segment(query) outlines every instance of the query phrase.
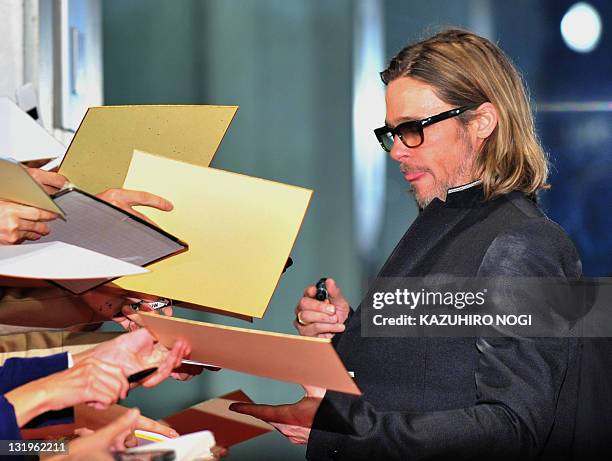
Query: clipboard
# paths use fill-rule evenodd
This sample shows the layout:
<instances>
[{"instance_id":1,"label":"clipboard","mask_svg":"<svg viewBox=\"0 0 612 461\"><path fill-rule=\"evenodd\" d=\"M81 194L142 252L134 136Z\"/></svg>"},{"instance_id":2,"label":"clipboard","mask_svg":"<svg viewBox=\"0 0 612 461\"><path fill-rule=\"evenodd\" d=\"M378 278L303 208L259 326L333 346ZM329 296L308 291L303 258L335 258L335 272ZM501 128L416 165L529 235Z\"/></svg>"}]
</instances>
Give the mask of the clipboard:
<instances>
[{"instance_id":1,"label":"clipboard","mask_svg":"<svg viewBox=\"0 0 612 461\"><path fill-rule=\"evenodd\" d=\"M187 250L189 245L160 228L101 199L74 187L70 187L52 195L53 201L65 211L66 220L56 220L48 222L49 234L40 238L36 243L41 243L59 241L84 248L127 262L141 266L146 266ZM56 280L51 282L75 294L80 294L114 280L115 278L61 281Z\"/></svg>"}]
</instances>

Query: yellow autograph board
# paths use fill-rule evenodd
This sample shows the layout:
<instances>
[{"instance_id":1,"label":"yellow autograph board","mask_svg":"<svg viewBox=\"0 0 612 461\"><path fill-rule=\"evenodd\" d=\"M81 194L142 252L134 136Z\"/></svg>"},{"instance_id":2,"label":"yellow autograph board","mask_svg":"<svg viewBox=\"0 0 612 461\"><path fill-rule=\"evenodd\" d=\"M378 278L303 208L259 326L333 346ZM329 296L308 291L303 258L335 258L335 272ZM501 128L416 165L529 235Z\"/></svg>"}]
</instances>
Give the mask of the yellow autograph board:
<instances>
[{"instance_id":1,"label":"yellow autograph board","mask_svg":"<svg viewBox=\"0 0 612 461\"><path fill-rule=\"evenodd\" d=\"M130 163L134 149L138 149L201 166L208 166L218 148L238 108L237 106L181 105L138 105L136 106L114 106L92 107L88 110L66 154L59 171L78 187L92 194L96 194L110 188L119 188L123 185Z\"/></svg>"},{"instance_id":2,"label":"yellow autograph board","mask_svg":"<svg viewBox=\"0 0 612 461\"><path fill-rule=\"evenodd\" d=\"M278 282L299 230L312 194L311 190L215 169L196 166L155 155L135 151L124 186L129 189L144 190L168 199L174 204L174 211L168 212L142 207L138 209L168 232L178 236L190 246L188 251L148 266L152 272L135 278L119 279L116 284L129 291L149 294L236 314L259 318L263 316Z\"/></svg>"}]
</instances>

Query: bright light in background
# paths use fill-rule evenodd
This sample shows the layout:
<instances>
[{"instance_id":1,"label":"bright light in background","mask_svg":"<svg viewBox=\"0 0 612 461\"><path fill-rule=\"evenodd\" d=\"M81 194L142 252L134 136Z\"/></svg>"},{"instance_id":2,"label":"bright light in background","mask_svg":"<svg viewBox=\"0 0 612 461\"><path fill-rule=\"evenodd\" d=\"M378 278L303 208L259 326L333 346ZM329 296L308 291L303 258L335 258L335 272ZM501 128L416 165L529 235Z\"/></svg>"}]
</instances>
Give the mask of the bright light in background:
<instances>
[{"instance_id":1,"label":"bright light in background","mask_svg":"<svg viewBox=\"0 0 612 461\"><path fill-rule=\"evenodd\" d=\"M563 39L567 46L574 51L582 53L591 52L598 44L601 34L602 24L600 16L596 9L588 3L583 2L579 2L570 7L561 20L560 28Z\"/></svg>"},{"instance_id":2,"label":"bright light in background","mask_svg":"<svg viewBox=\"0 0 612 461\"><path fill-rule=\"evenodd\" d=\"M354 31L355 36L353 60L354 71L353 122L353 176L354 210L356 221L356 243L362 257L370 257L376 246L384 217L385 179L386 156L373 134L373 129L381 125L385 117L384 87L378 74L384 67L384 24L381 0L359 0L356 4Z\"/></svg>"}]
</instances>

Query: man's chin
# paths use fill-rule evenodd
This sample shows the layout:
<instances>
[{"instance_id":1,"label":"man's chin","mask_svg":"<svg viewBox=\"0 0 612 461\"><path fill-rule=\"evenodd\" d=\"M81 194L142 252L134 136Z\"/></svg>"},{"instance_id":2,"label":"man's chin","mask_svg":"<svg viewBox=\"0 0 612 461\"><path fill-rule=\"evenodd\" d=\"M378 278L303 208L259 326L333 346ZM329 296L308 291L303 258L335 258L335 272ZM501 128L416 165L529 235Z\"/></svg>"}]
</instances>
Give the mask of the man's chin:
<instances>
[{"instance_id":1,"label":"man's chin","mask_svg":"<svg viewBox=\"0 0 612 461\"><path fill-rule=\"evenodd\" d=\"M422 194L418 192L415 188L411 188L411 190L414 196L414 198L419 208L423 209L424 208L428 206L431 201L435 198L430 195Z\"/></svg>"},{"instance_id":2,"label":"man's chin","mask_svg":"<svg viewBox=\"0 0 612 461\"><path fill-rule=\"evenodd\" d=\"M428 206L435 198L439 198L443 200L439 191L432 190L431 188L416 187L413 185L410 189L414 196L416 202L418 206L422 209Z\"/></svg>"}]
</instances>

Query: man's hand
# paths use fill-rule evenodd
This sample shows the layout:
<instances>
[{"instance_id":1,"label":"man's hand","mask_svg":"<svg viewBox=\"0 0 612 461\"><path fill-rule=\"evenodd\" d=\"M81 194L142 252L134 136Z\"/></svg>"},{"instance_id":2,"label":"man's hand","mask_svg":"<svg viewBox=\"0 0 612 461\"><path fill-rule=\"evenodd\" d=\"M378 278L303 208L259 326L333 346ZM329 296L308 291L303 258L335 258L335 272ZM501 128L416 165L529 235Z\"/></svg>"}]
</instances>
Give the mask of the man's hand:
<instances>
[{"instance_id":1,"label":"man's hand","mask_svg":"<svg viewBox=\"0 0 612 461\"><path fill-rule=\"evenodd\" d=\"M45 222L53 220L57 218L57 214L36 208L11 202L0 201L0 244L17 244L27 240L37 240L50 232Z\"/></svg>"},{"instance_id":2,"label":"man's hand","mask_svg":"<svg viewBox=\"0 0 612 461\"><path fill-rule=\"evenodd\" d=\"M138 312L132 307L132 303L128 304L124 304L121 310L121 315L116 315L112 317L112 320L122 326L126 331L134 331L141 327L130 319L130 316ZM155 298L140 302L138 308L139 311L160 313L166 316L173 316L173 309L171 305L157 310L151 307L151 303L157 301L162 298Z\"/></svg>"},{"instance_id":3,"label":"man's hand","mask_svg":"<svg viewBox=\"0 0 612 461\"><path fill-rule=\"evenodd\" d=\"M309 386L304 386L306 394L301 400L293 404L277 405L278 406L235 402L230 405L230 410L255 417L269 423L290 440L293 444L307 444L314 418L322 399L325 394L325 389Z\"/></svg>"},{"instance_id":4,"label":"man's hand","mask_svg":"<svg viewBox=\"0 0 612 461\"><path fill-rule=\"evenodd\" d=\"M110 203L152 224L154 224L150 219L132 208L134 206L146 206L158 209L164 211L171 211L173 207L172 203L165 199L156 195L141 191L137 191L122 189L110 189L97 195L97 197Z\"/></svg>"},{"instance_id":5,"label":"man's hand","mask_svg":"<svg viewBox=\"0 0 612 461\"><path fill-rule=\"evenodd\" d=\"M138 422L140 414L138 409L131 409L113 422L95 432L80 437L70 442L68 454L47 459L50 461L112 461L114 458L110 453L115 450L121 450L125 449L125 441L129 439Z\"/></svg>"},{"instance_id":6,"label":"man's hand","mask_svg":"<svg viewBox=\"0 0 612 461\"><path fill-rule=\"evenodd\" d=\"M122 298L105 293L102 288L102 293L94 294L96 290L92 291L86 300L92 309L119 324L126 330L132 332L139 330L140 326L136 323L130 320L129 316L138 313L128 304L124 304L121 310L123 315L110 317L117 307L126 301ZM185 364L179 363L171 373L170 375L173 379L181 381L187 381L202 373L205 368L216 372L220 368L208 367L204 367L197 365ZM139 310L150 312L154 311L146 301L139 305ZM164 316L172 316L174 310L169 306L161 309ZM190 348L180 352L181 358L187 358L190 353ZM163 346L159 345L156 347L163 348Z\"/></svg>"},{"instance_id":7,"label":"man's hand","mask_svg":"<svg viewBox=\"0 0 612 461\"><path fill-rule=\"evenodd\" d=\"M75 420L79 427L74 431L78 436L87 435L104 427L127 413L130 409L119 405L112 405L108 410L96 410L85 404L80 404L75 407ZM165 423L159 422L140 414L133 429L137 429L157 433L172 438L180 436L175 430ZM132 433L125 441L125 446L132 446L136 440Z\"/></svg>"},{"instance_id":8,"label":"man's hand","mask_svg":"<svg viewBox=\"0 0 612 461\"><path fill-rule=\"evenodd\" d=\"M107 363L93 357L89 357L69 369L35 380L9 391L5 396L12 404L15 409L17 422L20 427L24 425L32 419L46 411L63 409L81 403L86 403L97 409L105 409L121 398L125 398L129 389L129 384L120 366L115 364Z\"/></svg>"},{"instance_id":9,"label":"man's hand","mask_svg":"<svg viewBox=\"0 0 612 461\"><path fill-rule=\"evenodd\" d=\"M129 384L119 364L104 362L96 358L91 357L63 371L48 376L39 380L44 387L49 409L58 410L73 406L79 403L87 403L95 409L104 409L121 399L126 398L129 388Z\"/></svg>"},{"instance_id":10,"label":"man's hand","mask_svg":"<svg viewBox=\"0 0 612 461\"><path fill-rule=\"evenodd\" d=\"M142 430L152 432L166 436L170 438L176 438L180 435L175 430L165 425L144 416L140 415L132 430ZM133 432L128 432L124 440L116 439L115 443L113 447L118 450L134 447L138 445L138 440ZM82 427L75 429L75 435L81 437L90 435L95 433L95 431L85 427Z\"/></svg>"},{"instance_id":11,"label":"man's hand","mask_svg":"<svg viewBox=\"0 0 612 461\"><path fill-rule=\"evenodd\" d=\"M179 367L183 358L189 355L191 351L190 345L184 340L178 340L170 351L156 341L146 328L141 328L133 332L124 334L112 340L80 353L73 356L75 365L81 361L91 357L107 362L119 364L126 377L148 368L158 367L156 372L139 382L143 387L153 387L165 380L175 368Z\"/></svg>"},{"instance_id":12,"label":"man's hand","mask_svg":"<svg viewBox=\"0 0 612 461\"><path fill-rule=\"evenodd\" d=\"M41 185L45 190L49 194L55 193L65 186L68 181L66 177L58 173L42 170L38 168L26 168L27 171L33 179Z\"/></svg>"},{"instance_id":13,"label":"man's hand","mask_svg":"<svg viewBox=\"0 0 612 461\"><path fill-rule=\"evenodd\" d=\"M340 333L344 331L345 327L344 323L348 317L350 310L349 304L336 284L335 280L328 277L325 283L329 295L329 299L324 301L320 301L315 298L316 292L316 286L308 286L295 309L296 317L293 324L301 336L306 336L324 338L332 338L335 333Z\"/></svg>"},{"instance_id":14,"label":"man's hand","mask_svg":"<svg viewBox=\"0 0 612 461\"><path fill-rule=\"evenodd\" d=\"M137 313L131 306L138 300L126 297L106 287L101 287L90 291L81 295L81 299L95 312L107 320L111 320L118 324L124 329L128 331L134 331L140 327L129 319L129 315ZM139 310L152 312L153 310L149 304L160 299L155 297L149 297L139 305ZM172 316L172 307L170 306L161 309L164 315Z\"/></svg>"}]
</instances>

